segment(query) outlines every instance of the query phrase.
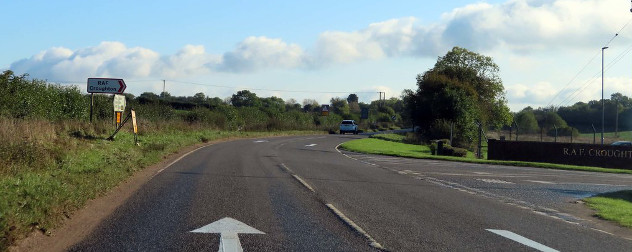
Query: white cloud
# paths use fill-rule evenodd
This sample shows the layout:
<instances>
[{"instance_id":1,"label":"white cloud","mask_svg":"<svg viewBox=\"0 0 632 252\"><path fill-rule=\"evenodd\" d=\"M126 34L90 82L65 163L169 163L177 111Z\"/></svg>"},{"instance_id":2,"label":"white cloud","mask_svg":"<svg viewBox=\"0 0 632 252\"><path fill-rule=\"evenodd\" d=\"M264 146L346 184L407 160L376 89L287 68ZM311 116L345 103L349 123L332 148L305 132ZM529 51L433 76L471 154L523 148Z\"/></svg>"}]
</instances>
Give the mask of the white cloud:
<instances>
[{"instance_id":1,"label":"white cloud","mask_svg":"<svg viewBox=\"0 0 632 252\"><path fill-rule=\"evenodd\" d=\"M208 54L203 45L187 45L174 55L162 55L150 49L139 47L129 48L121 42L104 42L95 46L73 50L61 47L54 47L12 64L9 68L19 74L28 73L34 77L60 81L83 80L88 77L111 76L126 78L150 77L157 78L185 78L222 72L250 72L273 69L316 69L331 65L401 57L423 57L436 58L454 46L461 46L484 54L497 53L495 57L501 59L512 72L530 78L535 75L532 70L563 61L564 55L577 50L597 50L624 24L629 20L628 3L620 0L511 0L500 4L479 3L465 6L444 14L440 20L431 24L419 24L417 17L406 17L369 24L366 28L354 31L325 31L320 34L313 47L305 49L298 45L284 41L280 38L248 37L236 45L234 49L220 54ZM529 103L546 104L559 88L550 83L566 83L566 80L525 80L513 77L523 84L506 83L508 100L515 104ZM546 55L552 52L558 53L548 59L556 58L558 54L561 61L547 62L533 55ZM618 39L620 43L629 43L632 35L624 31ZM390 90L385 90L388 94L399 95ZM546 76L537 76L543 79L550 78Z\"/></svg>"},{"instance_id":2,"label":"white cloud","mask_svg":"<svg viewBox=\"0 0 632 252\"><path fill-rule=\"evenodd\" d=\"M303 66L303 60L305 56L302 49L296 44L288 44L279 39L272 39L264 37L249 37L237 45L236 49L231 52L225 53L223 57L224 61L220 68L221 69L232 71L248 71L257 70L263 68L273 67L280 68L293 68Z\"/></svg>"}]
</instances>

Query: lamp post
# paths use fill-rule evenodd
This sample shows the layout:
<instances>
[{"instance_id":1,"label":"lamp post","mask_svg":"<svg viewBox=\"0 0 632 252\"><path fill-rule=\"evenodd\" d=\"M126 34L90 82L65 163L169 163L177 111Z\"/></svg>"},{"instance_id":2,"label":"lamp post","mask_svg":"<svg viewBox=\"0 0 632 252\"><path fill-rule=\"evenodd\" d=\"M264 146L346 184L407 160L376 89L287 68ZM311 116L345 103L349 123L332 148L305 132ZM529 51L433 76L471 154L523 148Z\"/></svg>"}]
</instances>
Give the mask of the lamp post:
<instances>
[{"instance_id":1,"label":"lamp post","mask_svg":"<svg viewBox=\"0 0 632 252\"><path fill-rule=\"evenodd\" d=\"M601 121L602 126L601 139L601 143L603 146L604 142L604 137L605 125L604 127L605 121L605 110L604 91L604 53L605 49L608 49L608 47L602 47L602 90L601 94L602 110L602 123Z\"/></svg>"}]
</instances>

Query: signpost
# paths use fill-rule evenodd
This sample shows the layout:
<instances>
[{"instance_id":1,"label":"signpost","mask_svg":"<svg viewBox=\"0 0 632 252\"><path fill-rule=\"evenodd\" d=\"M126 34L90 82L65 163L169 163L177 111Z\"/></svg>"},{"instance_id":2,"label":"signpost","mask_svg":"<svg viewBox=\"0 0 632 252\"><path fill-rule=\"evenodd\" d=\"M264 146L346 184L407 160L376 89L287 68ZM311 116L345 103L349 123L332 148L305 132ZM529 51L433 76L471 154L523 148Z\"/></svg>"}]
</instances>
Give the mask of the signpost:
<instances>
[{"instance_id":1,"label":"signpost","mask_svg":"<svg viewBox=\"0 0 632 252\"><path fill-rule=\"evenodd\" d=\"M361 119L368 119L369 117L369 109L367 108L362 108L361 111Z\"/></svg>"},{"instance_id":2,"label":"signpost","mask_svg":"<svg viewBox=\"0 0 632 252\"><path fill-rule=\"evenodd\" d=\"M323 106L322 104L321 111L321 116L328 116L329 114L329 105L325 104Z\"/></svg>"},{"instance_id":3,"label":"signpost","mask_svg":"<svg viewBox=\"0 0 632 252\"><path fill-rule=\"evenodd\" d=\"M126 85L123 79L103 78L88 78L87 85L87 93L102 93L121 94L125 91Z\"/></svg>"},{"instance_id":4,"label":"signpost","mask_svg":"<svg viewBox=\"0 0 632 252\"><path fill-rule=\"evenodd\" d=\"M116 123L115 124L117 128L120 124L122 115L125 110L126 104L126 100L124 95L115 94L114 96L113 103L114 114L116 119Z\"/></svg>"},{"instance_id":5,"label":"signpost","mask_svg":"<svg viewBox=\"0 0 632 252\"><path fill-rule=\"evenodd\" d=\"M90 122L92 123L94 100L94 93L102 93L121 94L125 91L126 85L123 79L109 78L87 78L87 92L91 94L90 113Z\"/></svg>"}]
</instances>

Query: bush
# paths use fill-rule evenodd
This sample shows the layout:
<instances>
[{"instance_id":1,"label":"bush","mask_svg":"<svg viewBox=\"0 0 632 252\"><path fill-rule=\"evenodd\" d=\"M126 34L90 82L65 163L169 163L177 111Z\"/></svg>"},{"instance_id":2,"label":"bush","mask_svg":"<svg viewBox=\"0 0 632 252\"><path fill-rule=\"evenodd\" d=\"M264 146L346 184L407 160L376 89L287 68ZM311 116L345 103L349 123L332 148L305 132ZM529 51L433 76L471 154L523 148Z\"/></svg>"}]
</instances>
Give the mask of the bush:
<instances>
[{"instance_id":1,"label":"bush","mask_svg":"<svg viewBox=\"0 0 632 252\"><path fill-rule=\"evenodd\" d=\"M448 139L442 139L438 140L433 140L429 147L431 151L432 155L437 155L438 147L438 143L442 141L443 145L441 152L441 155L445 156L466 157L467 153L467 150L465 149L451 146Z\"/></svg>"},{"instance_id":2,"label":"bush","mask_svg":"<svg viewBox=\"0 0 632 252\"><path fill-rule=\"evenodd\" d=\"M453 147L449 145L444 145L443 148L442 155L446 156L465 157L467 156L467 150L462 148L454 147Z\"/></svg>"},{"instance_id":3,"label":"bush","mask_svg":"<svg viewBox=\"0 0 632 252\"><path fill-rule=\"evenodd\" d=\"M402 141L403 143L410 144L421 145L422 140L420 136L420 135L417 134L412 132L407 132Z\"/></svg>"}]
</instances>

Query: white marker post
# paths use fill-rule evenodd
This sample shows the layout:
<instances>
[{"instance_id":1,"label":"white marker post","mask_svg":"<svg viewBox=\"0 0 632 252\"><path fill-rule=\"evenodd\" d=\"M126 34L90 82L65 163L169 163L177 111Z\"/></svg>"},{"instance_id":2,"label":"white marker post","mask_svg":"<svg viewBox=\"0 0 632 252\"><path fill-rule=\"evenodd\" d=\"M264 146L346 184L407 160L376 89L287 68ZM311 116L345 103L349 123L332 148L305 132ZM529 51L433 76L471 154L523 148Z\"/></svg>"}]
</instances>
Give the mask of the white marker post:
<instances>
[{"instance_id":1,"label":"white marker post","mask_svg":"<svg viewBox=\"0 0 632 252\"><path fill-rule=\"evenodd\" d=\"M239 233L246 234L265 234L263 232L249 226L237 220L227 217L197 229L189 232L198 233L219 233L220 237L219 252L243 252L243 248L241 246L238 235Z\"/></svg>"}]
</instances>

